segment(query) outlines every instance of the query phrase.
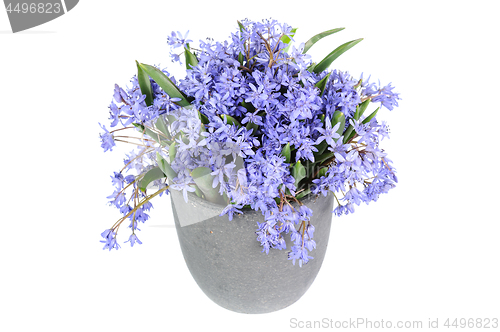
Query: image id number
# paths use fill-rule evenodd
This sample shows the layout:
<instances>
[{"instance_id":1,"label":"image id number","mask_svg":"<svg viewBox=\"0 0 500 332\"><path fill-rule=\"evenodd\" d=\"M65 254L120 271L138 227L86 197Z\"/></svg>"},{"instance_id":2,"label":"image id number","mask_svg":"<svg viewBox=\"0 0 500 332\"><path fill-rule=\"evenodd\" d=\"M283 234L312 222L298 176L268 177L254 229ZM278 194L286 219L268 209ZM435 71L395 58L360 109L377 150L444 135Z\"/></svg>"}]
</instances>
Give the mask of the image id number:
<instances>
[{"instance_id":1,"label":"image id number","mask_svg":"<svg viewBox=\"0 0 500 332\"><path fill-rule=\"evenodd\" d=\"M444 324L445 327L450 328L499 328L499 323L497 318L475 318L477 319L471 318L467 319L465 318L457 319L459 318L451 319L448 318Z\"/></svg>"},{"instance_id":2,"label":"image id number","mask_svg":"<svg viewBox=\"0 0 500 332\"><path fill-rule=\"evenodd\" d=\"M13 7L11 3L9 3L6 9L9 14L14 12L15 13L45 13L50 14L54 13L57 14L61 12L62 8L60 3L18 3Z\"/></svg>"}]
</instances>

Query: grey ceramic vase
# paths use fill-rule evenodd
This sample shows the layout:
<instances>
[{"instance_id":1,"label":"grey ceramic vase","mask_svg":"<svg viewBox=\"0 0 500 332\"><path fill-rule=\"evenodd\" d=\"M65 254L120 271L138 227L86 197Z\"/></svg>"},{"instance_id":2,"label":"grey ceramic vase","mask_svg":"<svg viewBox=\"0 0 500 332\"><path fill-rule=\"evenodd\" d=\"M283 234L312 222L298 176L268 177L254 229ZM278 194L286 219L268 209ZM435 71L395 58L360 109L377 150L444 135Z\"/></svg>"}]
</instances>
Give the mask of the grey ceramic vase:
<instances>
[{"instance_id":1,"label":"grey ceramic vase","mask_svg":"<svg viewBox=\"0 0 500 332\"><path fill-rule=\"evenodd\" d=\"M198 285L209 298L219 305L229 310L241 313L253 314L273 312L289 306L298 300L309 288L320 270L327 248L332 219L333 195L306 198L302 201L314 211L310 222L315 226L314 238L317 248L309 253L314 258L300 268L298 262L294 265L286 256L292 245L288 235L286 236L287 250L271 249L267 256L256 239L257 221L264 222L264 218L261 212L248 209L241 215L235 215L230 222L227 215L218 216L224 207L211 203L189 193L188 204L183 201L181 192L172 189L172 208L179 241L187 266ZM180 220L181 217L201 221L185 226L187 220Z\"/></svg>"}]
</instances>

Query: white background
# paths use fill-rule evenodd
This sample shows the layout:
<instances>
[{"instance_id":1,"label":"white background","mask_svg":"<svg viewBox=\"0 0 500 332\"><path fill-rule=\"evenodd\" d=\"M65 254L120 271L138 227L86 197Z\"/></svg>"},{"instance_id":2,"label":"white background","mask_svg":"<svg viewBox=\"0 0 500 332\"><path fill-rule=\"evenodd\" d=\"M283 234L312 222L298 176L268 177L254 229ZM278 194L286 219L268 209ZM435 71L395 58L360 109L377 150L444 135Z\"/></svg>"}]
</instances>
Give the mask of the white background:
<instances>
[{"instance_id":1,"label":"white background","mask_svg":"<svg viewBox=\"0 0 500 332\"><path fill-rule=\"evenodd\" d=\"M290 319L305 321L327 319L338 321L360 318L397 321L438 319L441 326L447 318L500 318L498 134L500 115L499 98L498 1L355 1L264 1L204 2L85 0L64 16L27 31L12 35L5 10L0 10L1 189L0 286L0 331L182 331L186 330L251 331L284 331L292 328ZM271 17L299 28L296 39L300 43L319 32L343 26L347 29L319 42L309 52L317 62L343 42L363 37L363 41L334 62L333 66L359 77L361 71L384 84L392 81L402 98L398 109L378 113L389 122L392 139L382 141L398 172L399 186L373 204L359 206L355 214L333 219L329 248L323 267L311 288L297 303L279 312L257 316L233 313L214 304L199 289L187 270L176 236L168 198L160 198L139 235L143 245L103 252L99 234L115 222L119 211L107 205L106 197L113 191L109 175L121 168L123 156L132 146L122 146L104 154L100 147L98 122L108 125L108 108L115 83L126 86L136 69L134 60L166 66L180 79L184 68L169 61L166 37L172 30L187 31L196 42L209 36L221 41L237 29L236 20L246 18L257 20ZM129 236L122 231L121 242Z\"/></svg>"}]
</instances>

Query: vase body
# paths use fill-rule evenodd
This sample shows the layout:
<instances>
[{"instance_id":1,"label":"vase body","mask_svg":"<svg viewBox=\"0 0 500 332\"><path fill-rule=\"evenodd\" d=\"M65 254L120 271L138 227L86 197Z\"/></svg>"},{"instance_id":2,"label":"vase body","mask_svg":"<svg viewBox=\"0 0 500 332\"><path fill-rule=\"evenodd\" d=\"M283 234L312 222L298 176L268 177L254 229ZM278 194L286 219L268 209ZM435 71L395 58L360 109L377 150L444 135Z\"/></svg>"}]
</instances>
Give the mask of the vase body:
<instances>
[{"instance_id":1,"label":"vase body","mask_svg":"<svg viewBox=\"0 0 500 332\"><path fill-rule=\"evenodd\" d=\"M258 227L257 221L264 222L264 217L261 212L247 209L240 215L235 215L230 222L227 215L218 216L224 207L211 203L190 193L188 203L184 203L181 192L172 189L172 208L177 232L182 252L189 270L199 286L210 299L222 307L236 312L252 314L273 312L284 308L296 302L309 288L319 271L326 252L331 227L333 200L333 195L306 198L302 202L314 212L310 222L315 226L314 238L317 246L309 255L315 257L300 268L297 260L294 266L287 255L291 247L290 234L285 235L287 250L270 249L268 254L264 253L255 233ZM202 220L205 215L207 219L188 225L180 218Z\"/></svg>"}]
</instances>

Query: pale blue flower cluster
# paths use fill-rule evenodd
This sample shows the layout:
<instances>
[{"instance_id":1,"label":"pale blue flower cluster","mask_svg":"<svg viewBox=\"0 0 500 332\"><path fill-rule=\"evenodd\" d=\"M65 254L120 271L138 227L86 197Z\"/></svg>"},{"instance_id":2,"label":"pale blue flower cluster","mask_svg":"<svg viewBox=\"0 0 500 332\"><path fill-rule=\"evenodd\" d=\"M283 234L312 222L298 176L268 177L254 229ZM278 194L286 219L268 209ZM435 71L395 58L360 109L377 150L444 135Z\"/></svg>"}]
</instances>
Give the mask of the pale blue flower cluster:
<instances>
[{"instance_id":1,"label":"pale blue flower cluster","mask_svg":"<svg viewBox=\"0 0 500 332\"><path fill-rule=\"evenodd\" d=\"M288 234L293 242L287 258L302 265L313 259L308 253L315 248L314 227L310 222L313 211L299 201L307 195L332 194L336 197L335 215L354 213L354 205L376 201L381 194L394 187L397 180L391 161L379 146L380 141L389 134L387 124L376 121L376 111L367 117L361 114L369 103L379 103L391 111L397 104L398 96L390 85L384 86L353 78L346 72L335 70L314 71L315 66L301 44L297 47L284 41L293 39L293 30L289 25L270 20L255 22L243 20L227 42L201 41L198 49L193 48L185 35L173 32L168 38L173 61L180 61L179 49L195 54L197 62L188 67L186 77L178 82L170 78L190 103L189 107L179 107L180 98L172 98L151 78L153 102L148 107L136 77L132 81L132 88L124 90L117 86L110 108L111 127L121 124L124 128L132 124L142 133L139 150L126 158L124 169L111 177L116 190L109 198L124 216L130 215L132 231L136 229L137 221L145 222L149 216L145 213L152 207L150 202L136 209L130 205L146 195L137 188L137 179L158 164L158 157L168 161L173 174L169 188L182 191L186 202L190 192L200 194L192 171L202 168L209 168L213 186L226 206L223 212L231 218L249 208L261 211L265 218L256 231L257 238L266 254L271 249L286 249L284 236ZM167 120L169 133L173 137L168 150L153 132L145 132L144 128L154 129L158 117ZM111 149L120 138L119 131L109 132L105 127L101 138L104 151ZM106 249L117 248L115 227L102 233ZM126 197L123 190L126 185L133 186L136 197ZM157 188L166 188L165 180L154 180ZM136 176L123 176L122 171L135 170ZM128 242L141 243L133 232Z\"/></svg>"}]
</instances>

